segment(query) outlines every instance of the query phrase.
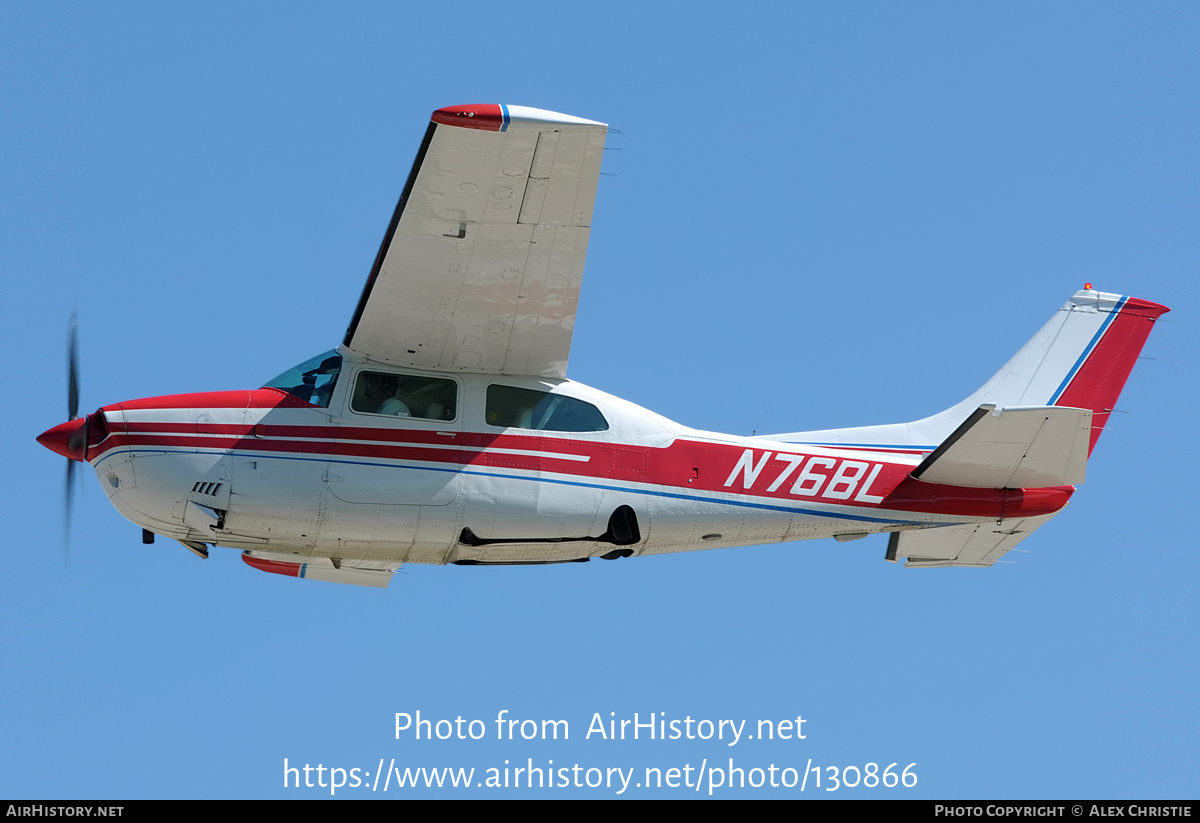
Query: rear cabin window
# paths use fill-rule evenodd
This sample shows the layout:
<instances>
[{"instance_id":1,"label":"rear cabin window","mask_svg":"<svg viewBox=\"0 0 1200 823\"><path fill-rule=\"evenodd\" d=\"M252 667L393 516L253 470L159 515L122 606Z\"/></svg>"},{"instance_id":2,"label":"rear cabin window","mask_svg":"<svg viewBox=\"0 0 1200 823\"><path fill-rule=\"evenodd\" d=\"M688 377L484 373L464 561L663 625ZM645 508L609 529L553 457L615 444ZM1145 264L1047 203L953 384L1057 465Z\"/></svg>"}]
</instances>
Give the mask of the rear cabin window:
<instances>
[{"instance_id":1,"label":"rear cabin window","mask_svg":"<svg viewBox=\"0 0 1200 823\"><path fill-rule=\"evenodd\" d=\"M364 371L358 375L351 400L351 407L354 412L431 420L453 420L457 413L457 384L451 380L414 375Z\"/></svg>"},{"instance_id":2,"label":"rear cabin window","mask_svg":"<svg viewBox=\"0 0 1200 823\"><path fill-rule=\"evenodd\" d=\"M485 417L487 424L495 426L542 431L579 432L606 431L609 424L597 407L589 403L559 394L536 390L499 385L489 385L486 396Z\"/></svg>"}]
</instances>

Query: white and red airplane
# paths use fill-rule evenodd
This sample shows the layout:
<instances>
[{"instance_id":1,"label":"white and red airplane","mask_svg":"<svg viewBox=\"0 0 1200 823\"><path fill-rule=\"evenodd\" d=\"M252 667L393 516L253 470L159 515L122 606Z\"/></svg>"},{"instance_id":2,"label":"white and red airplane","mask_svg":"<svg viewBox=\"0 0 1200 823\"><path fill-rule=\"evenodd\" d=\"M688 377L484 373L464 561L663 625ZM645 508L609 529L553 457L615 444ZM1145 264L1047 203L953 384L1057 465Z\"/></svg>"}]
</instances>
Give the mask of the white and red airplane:
<instances>
[{"instance_id":1,"label":"white and red airplane","mask_svg":"<svg viewBox=\"0 0 1200 823\"><path fill-rule=\"evenodd\" d=\"M143 528L144 542L162 534L207 558L209 546L235 547L254 568L291 576L383 587L402 563L521 564L582 561L824 537L846 540L890 532L886 559L912 566L989 566L1066 505L1153 323L1167 307L1087 288L1076 293L1020 351L977 392L945 412L911 423L753 437L696 431L565 377L606 129L602 123L519 106L471 105L435 111L341 347L293 367L260 389L157 397L112 404L78 419L73 365L69 420L37 438L70 461L88 461L116 510Z\"/></svg>"}]
</instances>

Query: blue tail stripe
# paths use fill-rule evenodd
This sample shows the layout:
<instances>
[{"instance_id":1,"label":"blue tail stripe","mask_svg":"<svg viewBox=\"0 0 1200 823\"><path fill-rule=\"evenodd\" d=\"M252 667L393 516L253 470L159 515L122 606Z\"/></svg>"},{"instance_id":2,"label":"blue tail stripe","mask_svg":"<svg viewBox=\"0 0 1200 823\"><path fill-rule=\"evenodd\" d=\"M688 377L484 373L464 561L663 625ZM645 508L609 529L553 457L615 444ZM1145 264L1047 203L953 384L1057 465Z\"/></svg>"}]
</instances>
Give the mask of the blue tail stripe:
<instances>
[{"instance_id":1,"label":"blue tail stripe","mask_svg":"<svg viewBox=\"0 0 1200 823\"><path fill-rule=\"evenodd\" d=\"M1113 310L1089 343L1058 388L1051 397L1047 405L1054 405L1069 385L1076 374L1090 355L1107 329L1128 299L1128 296L1122 296Z\"/></svg>"}]
</instances>

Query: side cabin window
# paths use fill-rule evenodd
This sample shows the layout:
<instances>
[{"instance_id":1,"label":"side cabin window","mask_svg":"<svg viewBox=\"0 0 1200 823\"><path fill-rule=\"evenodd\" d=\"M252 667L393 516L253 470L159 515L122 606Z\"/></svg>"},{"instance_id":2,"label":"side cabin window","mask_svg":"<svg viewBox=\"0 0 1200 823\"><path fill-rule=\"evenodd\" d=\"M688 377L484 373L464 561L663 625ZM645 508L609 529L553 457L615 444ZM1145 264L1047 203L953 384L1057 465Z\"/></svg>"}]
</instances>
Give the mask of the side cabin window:
<instances>
[{"instance_id":1,"label":"side cabin window","mask_svg":"<svg viewBox=\"0 0 1200 823\"><path fill-rule=\"evenodd\" d=\"M415 375L364 371L359 373L351 399L351 408L354 412L431 420L453 420L457 413L457 384L451 380Z\"/></svg>"},{"instance_id":2,"label":"side cabin window","mask_svg":"<svg viewBox=\"0 0 1200 823\"><path fill-rule=\"evenodd\" d=\"M313 405L324 408L328 407L342 364L342 357L332 350L308 360L286 371L263 386L263 388L275 388Z\"/></svg>"},{"instance_id":3,"label":"side cabin window","mask_svg":"<svg viewBox=\"0 0 1200 823\"><path fill-rule=\"evenodd\" d=\"M608 429L608 423L598 408L591 404L577 399L544 391L500 385L489 385L486 396L485 417L487 424L494 426L541 431L580 432L604 431Z\"/></svg>"}]
</instances>

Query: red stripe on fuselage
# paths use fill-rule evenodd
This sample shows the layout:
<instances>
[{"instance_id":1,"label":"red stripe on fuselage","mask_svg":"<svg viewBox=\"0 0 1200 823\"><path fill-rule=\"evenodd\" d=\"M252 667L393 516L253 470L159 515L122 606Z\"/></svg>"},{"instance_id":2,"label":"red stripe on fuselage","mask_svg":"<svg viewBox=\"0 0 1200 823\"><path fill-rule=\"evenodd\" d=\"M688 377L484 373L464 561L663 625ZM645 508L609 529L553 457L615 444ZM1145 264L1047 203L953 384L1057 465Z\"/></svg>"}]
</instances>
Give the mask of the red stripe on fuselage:
<instances>
[{"instance_id":1,"label":"red stripe on fuselage","mask_svg":"<svg viewBox=\"0 0 1200 823\"><path fill-rule=\"evenodd\" d=\"M104 407L105 410L124 411L190 408L199 409L240 408L302 408L313 409L317 407L274 387L251 390L209 392L152 397L123 402Z\"/></svg>"},{"instance_id":2,"label":"red stripe on fuselage","mask_svg":"<svg viewBox=\"0 0 1200 823\"><path fill-rule=\"evenodd\" d=\"M615 482L647 484L697 493L708 492L764 498L799 505L818 503L868 509L883 508L976 516L999 516L1006 506L1013 511L1016 498L997 491L938 487L936 498L926 494L895 494L913 466L858 459L858 453L806 455L802 452L747 449L741 445L678 439L665 448L645 447L524 435L457 432L452 437L432 431L356 427L169 423L128 422L128 431L108 437L102 446L104 452L125 448L191 449L302 456L329 460L404 461L460 468L475 466ZM853 492L830 495L841 467L848 461L857 465ZM753 477L735 469L743 458L758 468ZM809 481L800 482L810 459L816 457ZM255 430L269 430L273 436L255 436ZM883 504L859 496L887 498ZM571 457L587 456L586 463Z\"/></svg>"},{"instance_id":3,"label":"red stripe on fuselage","mask_svg":"<svg viewBox=\"0 0 1200 823\"><path fill-rule=\"evenodd\" d=\"M1012 494L991 490L939 488L933 496L904 483L915 464L885 462L860 446L841 449L821 446L818 455L795 443L780 451L771 443L722 443L680 438L663 448L523 434L449 431L389 427L125 420L89 455L93 461L116 449L185 449L283 455L345 461L401 461L462 469L473 466L520 471L557 478L644 484L687 493L714 493L803 506L818 504L867 509L894 509L972 516L1014 516L1014 505L1025 515L1028 507ZM314 409L311 405L273 388L248 391L179 395L126 402L107 407L115 411L250 409ZM1035 503L1047 507L1062 497L1056 493L1049 502Z\"/></svg>"}]
</instances>

